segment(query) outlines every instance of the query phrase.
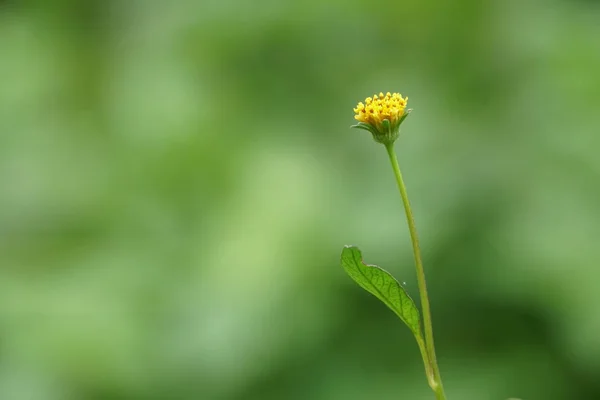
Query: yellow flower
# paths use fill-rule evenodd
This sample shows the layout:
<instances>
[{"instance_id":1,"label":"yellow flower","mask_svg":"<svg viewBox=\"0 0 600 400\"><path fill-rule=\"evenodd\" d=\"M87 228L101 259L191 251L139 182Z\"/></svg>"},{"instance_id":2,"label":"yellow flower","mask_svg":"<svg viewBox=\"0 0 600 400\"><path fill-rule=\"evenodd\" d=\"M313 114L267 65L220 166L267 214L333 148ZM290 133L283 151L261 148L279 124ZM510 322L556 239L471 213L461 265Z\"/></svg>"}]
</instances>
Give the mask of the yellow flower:
<instances>
[{"instance_id":1,"label":"yellow flower","mask_svg":"<svg viewBox=\"0 0 600 400\"><path fill-rule=\"evenodd\" d=\"M399 132L399 127L410 111L406 109L408 97L404 98L398 93L388 93L384 94L382 93L376 94L371 97L367 97L364 102L359 102L354 109L355 119L360 122L352 127L364 129L370 131L376 141L386 144L392 143L397 139Z\"/></svg>"}]
</instances>

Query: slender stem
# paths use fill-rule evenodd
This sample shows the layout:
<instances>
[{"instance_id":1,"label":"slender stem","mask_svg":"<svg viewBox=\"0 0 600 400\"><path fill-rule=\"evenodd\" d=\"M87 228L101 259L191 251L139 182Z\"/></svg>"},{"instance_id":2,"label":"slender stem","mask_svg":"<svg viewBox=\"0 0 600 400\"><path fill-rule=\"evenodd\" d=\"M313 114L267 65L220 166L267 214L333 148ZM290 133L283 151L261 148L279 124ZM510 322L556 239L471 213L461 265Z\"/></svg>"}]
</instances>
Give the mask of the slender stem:
<instances>
[{"instance_id":1,"label":"slender stem","mask_svg":"<svg viewBox=\"0 0 600 400\"><path fill-rule=\"evenodd\" d=\"M428 378L429 383L436 396L436 400L446 400L443 388L435 352L430 305L427 292L425 276L416 228L406 189L394 149L393 144L386 144L385 146L389 156L403 203L411 238L416 268L416 272L422 307L424 331L425 331L425 343L430 367L433 372L433 382Z\"/></svg>"},{"instance_id":2,"label":"slender stem","mask_svg":"<svg viewBox=\"0 0 600 400\"><path fill-rule=\"evenodd\" d=\"M425 342L422 336L415 336L424 364L425 370L426 375L429 385L433 388L437 386L435 375L434 370L433 372L432 366L429 360L428 350L427 350Z\"/></svg>"}]
</instances>

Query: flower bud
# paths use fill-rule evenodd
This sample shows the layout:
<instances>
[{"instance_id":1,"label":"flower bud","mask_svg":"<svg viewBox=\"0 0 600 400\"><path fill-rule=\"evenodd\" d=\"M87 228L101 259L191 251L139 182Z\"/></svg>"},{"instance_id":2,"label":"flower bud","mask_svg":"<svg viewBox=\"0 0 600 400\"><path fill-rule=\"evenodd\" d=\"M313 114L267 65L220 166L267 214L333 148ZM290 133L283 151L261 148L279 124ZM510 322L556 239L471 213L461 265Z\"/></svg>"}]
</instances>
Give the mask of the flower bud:
<instances>
[{"instance_id":1,"label":"flower bud","mask_svg":"<svg viewBox=\"0 0 600 400\"><path fill-rule=\"evenodd\" d=\"M359 102L354 110L355 114L355 119L359 121L358 124L351 126L354 128L359 128L371 132L375 141L384 145L393 144L399 135L399 129L400 125L412 110L406 108L408 97L404 98L398 93L391 94L389 92L384 95L383 93L376 94L371 97L367 97L364 102Z\"/></svg>"}]
</instances>

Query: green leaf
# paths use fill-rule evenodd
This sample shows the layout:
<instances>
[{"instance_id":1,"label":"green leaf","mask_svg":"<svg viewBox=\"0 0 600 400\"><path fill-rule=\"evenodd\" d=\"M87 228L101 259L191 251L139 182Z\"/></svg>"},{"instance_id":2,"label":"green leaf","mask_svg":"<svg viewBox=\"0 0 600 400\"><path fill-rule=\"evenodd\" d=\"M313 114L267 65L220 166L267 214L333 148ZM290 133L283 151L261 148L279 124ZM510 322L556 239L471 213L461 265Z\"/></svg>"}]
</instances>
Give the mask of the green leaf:
<instances>
[{"instance_id":1,"label":"green leaf","mask_svg":"<svg viewBox=\"0 0 600 400\"><path fill-rule=\"evenodd\" d=\"M414 302L397 280L390 273L375 265L368 265L363 262L361 250L354 246L345 246L342 252L341 259L341 263L346 272L357 284L380 300L394 312L411 330L417 337L421 337L421 331L420 314Z\"/></svg>"}]
</instances>

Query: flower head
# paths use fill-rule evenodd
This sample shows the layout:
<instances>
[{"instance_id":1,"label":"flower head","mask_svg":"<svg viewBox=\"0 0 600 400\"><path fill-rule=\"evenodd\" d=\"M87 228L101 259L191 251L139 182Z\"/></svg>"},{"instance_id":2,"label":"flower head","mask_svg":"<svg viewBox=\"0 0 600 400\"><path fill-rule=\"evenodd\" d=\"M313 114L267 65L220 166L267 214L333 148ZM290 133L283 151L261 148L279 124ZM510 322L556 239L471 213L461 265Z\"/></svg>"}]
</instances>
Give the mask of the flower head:
<instances>
[{"instance_id":1,"label":"flower head","mask_svg":"<svg viewBox=\"0 0 600 400\"><path fill-rule=\"evenodd\" d=\"M360 122L352 127L364 129L370 131L376 141L385 144L392 143L398 138L400 125L411 110L406 108L408 97L404 98L398 93L391 94L389 92L384 95L383 93L376 94L371 97L367 97L364 102L359 102L354 110L355 114L355 119Z\"/></svg>"}]
</instances>

